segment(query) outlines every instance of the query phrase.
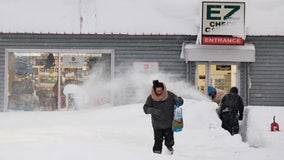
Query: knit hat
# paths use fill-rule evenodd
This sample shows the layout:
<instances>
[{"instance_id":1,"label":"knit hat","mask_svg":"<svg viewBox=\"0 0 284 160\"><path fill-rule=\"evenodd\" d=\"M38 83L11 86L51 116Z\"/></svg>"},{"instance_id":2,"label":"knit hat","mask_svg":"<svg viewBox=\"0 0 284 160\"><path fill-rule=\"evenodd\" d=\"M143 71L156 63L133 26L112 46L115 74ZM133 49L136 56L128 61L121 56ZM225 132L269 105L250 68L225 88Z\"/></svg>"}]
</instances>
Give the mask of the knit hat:
<instances>
[{"instance_id":1,"label":"knit hat","mask_svg":"<svg viewBox=\"0 0 284 160\"><path fill-rule=\"evenodd\" d=\"M161 87L164 89L164 87L163 83L158 81L159 80L153 80L153 89L155 89Z\"/></svg>"},{"instance_id":2,"label":"knit hat","mask_svg":"<svg viewBox=\"0 0 284 160\"><path fill-rule=\"evenodd\" d=\"M208 95L209 95L214 92L216 92L216 89L214 87L210 86L207 87Z\"/></svg>"},{"instance_id":3,"label":"knit hat","mask_svg":"<svg viewBox=\"0 0 284 160\"><path fill-rule=\"evenodd\" d=\"M230 90L231 94L232 93L238 94L238 88L236 87L232 87Z\"/></svg>"}]
</instances>

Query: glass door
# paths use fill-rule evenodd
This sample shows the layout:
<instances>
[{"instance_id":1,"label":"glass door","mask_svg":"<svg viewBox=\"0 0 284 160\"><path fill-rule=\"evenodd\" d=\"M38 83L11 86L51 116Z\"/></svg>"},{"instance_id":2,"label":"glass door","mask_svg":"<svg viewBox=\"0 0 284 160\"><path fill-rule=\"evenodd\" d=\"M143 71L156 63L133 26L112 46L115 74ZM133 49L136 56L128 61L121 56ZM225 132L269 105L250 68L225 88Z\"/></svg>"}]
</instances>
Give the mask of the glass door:
<instances>
[{"instance_id":1,"label":"glass door","mask_svg":"<svg viewBox=\"0 0 284 160\"><path fill-rule=\"evenodd\" d=\"M210 85L218 89L223 90L226 92L229 92L230 88L237 85L237 66L234 64L211 64L210 67Z\"/></svg>"},{"instance_id":2,"label":"glass door","mask_svg":"<svg viewBox=\"0 0 284 160\"><path fill-rule=\"evenodd\" d=\"M197 67L197 86L199 91L205 94L206 92L206 76L207 78L206 74L207 70L206 69L206 64L198 64Z\"/></svg>"},{"instance_id":3,"label":"glass door","mask_svg":"<svg viewBox=\"0 0 284 160\"><path fill-rule=\"evenodd\" d=\"M227 63L210 63L206 62L208 63L201 63L197 64L197 76L196 81L197 87L199 91L205 94L207 91L207 87L208 85L212 86L217 89L222 90L226 91L224 92L229 92L230 88L234 86L238 86L238 81L239 83L238 76L238 66L237 64Z\"/></svg>"}]
</instances>

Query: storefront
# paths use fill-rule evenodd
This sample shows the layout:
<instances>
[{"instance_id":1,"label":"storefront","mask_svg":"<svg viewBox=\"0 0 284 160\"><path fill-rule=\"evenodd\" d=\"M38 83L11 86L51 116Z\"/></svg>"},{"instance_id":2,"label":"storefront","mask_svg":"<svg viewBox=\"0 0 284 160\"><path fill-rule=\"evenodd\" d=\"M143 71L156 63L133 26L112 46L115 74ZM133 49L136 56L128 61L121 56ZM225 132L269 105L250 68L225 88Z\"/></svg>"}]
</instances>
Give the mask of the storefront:
<instances>
[{"instance_id":1,"label":"storefront","mask_svg":"<svg viewBox=\"0 0 284 160\"><path fill-rule=\"evenodd\" d=\"M205 94L207 93L207 86L211 86L228 92L232 86L236 86L242 89L240 81L241 75L241 70L245 69L239 64L244 62L246 67L248 63L255 62L255 46L252 44L245 44L245 3L241 2L202 2L202 20L201 35L197 39L197 44L190 44L184 43L182 47L181 58L185 60L186 63L190 62L190 68L195 68L194 73L195 80L190 79L190 82L195 84L198 89Z\"/></svg>"},{"instance_id":2,"label":"storefront","mask_svg":"<svg viewBox=\"0 0 284 160\"><path fill-rule=\"evenodd\" d=\"M63 89L70 84L77 86L79 86L89 79L92 74L102 77L106 80L111 80L113 76L113 69L114 63L113 59L114 54L113 50L51 50L29 49L6 49L6 58L7 70L6 75L5 104L4 110L48 110L67 109L76 105L72 96L76 91L68 91ZM109 93L108 98L109 103L111 100L111 93Z\"/></svg>"},{"instance_id":3,"label":"storefront","mask_svg":"<svg viewBox=\"0 0 284 160\"><path fill-rule=\"evenodd\" d=\"M226 90L231 86L235 85L239 87L241 95L247 105L266 105L283 106L284 102L284 85L283 81L284 77L283 72L284 66L283 62L284 52L283 46L284 36L248 36L245 45L241 46L199 45L193 43L196 41L196 36L178 35L126 35L64 35L34 34L3 34L2 32L0 44L4 48L0 49L0 62L2 69L0 72L0 89L0 93L1 111L7 111L11 107L16 107L10 104L16 101L12 97L26 90L27 102L32 102L28 97L32 97L37 100L35 103L45 103L39 101L39 96L40 90L47 90L49 94L46 99L54 97L54 93L52 89L56 82L58 75L57 62L59 54L64 60L64 55L84 55L84 66L64 66L62 61L60 71L64 83L81 83L89 78L90 70L88 63L90 57L95 57L101 59L107 66L111 66L110 72L108 69L106 76L116 77L118 70L125 70L124 64L132 64L139 62L157 62L160 71L174 74L179 73L179 79L187 81L189 85L193 86L205 93L207 84L217 86ZM16 58L21 59L34 59L32 60L24 60L23 64L28 63L25 70L14 71L14 66ZM28 79L32 89L27 89L13 90L13 84L23 86L18 81ZM49 68L44 69L47 58L51 52L55 60L56 65ZM26 107L24 101L19 101L19 107ZM69 43L72 39L76 44ZM89 39L82 43L82 39ZM16 49L20 45L23 49ZM83 48L78 50L69 48ZM23 76L30 72L30 76ZM53 107L45 107L45 109L49 109ZM41 49L31 49L36 47ZM224 55L230 55L229 58ZM91 41L93 45L89 45ZM34 81L37 77L38 81Z\"/></svg>"},{"instance_id":4,"label":"storefront","mask_svg":"<svg viewBox=\"0 0 284 160\"><path fill-rule=\"evenodd\" d=\"M195 84L198 89L205 94L207 86L210 85L222 90L227 91L234 86L241 88L241 77L246 77L243 72L248 64L255 61L255 49L254 45L250 44L246 44L242 46L208 45L184 44L182 50L181 54L181 58L191 65L189 67L194 70L195 78L191 77L190 82ZM242 66L241 63L247 64Z\"/></svg>"},{"instance_id":5,"label":"storefront","mask_svg":"<svg viewBox=\"0 0 284 160\"><path fill-rule=\"evenodd\" d=\"M8 29L2 29L0 35L0 111L19 110L46 110L65 109L72 105L72 93L62 94L61 88L71 84L79 86L95 74L111 79L123 72L127 72L129 66L152 70L177 75L177 79L186 82L206 95L208 85L227 91L233 86L239 87L240 93L246 105L284 106L284 62L284 37L282 33L274 32L248 32L256 29L245 25L245 12L251 20L255 16L246 11L245 2L221 2L205 1L202 5L202 23L198 25L199 19L192 22L194 28L188 28L189 32L179 33L171 32L167 33L157 30L144 34L143 27L139 26L139 30L131 27L123 32L114 32L111 28L106 32L97 32L98 27L88 27L94 29L87 32L87 21L78 15L68 14L71 22L51 29L47 24L42 27L30 27L34 19L29 14L24 17L31 17L31 21L22 20L22 24L29 24L24 31L22 27L10 28L11 24L10 9L7 9L7 19L5 23ZM125 101L119 102L113 99L113 92L104 97L103 102L113 102L117 104L125 104ZM52 25L55 21L49 17L44 18L40 14L37 19ZM76 17L80 17L80 24L66 28L67 24L72 25ZM123 97L118 93L115 97L119 100L123 98L127 99L127 103L132 103L129 97ZM97 72L96 65L104 65L102 72ZM110 18L111 26L116 27ZM196 31L196 26L200 26L200 30ZM56 17L65 17L64 14ZM195 14L194 19L200 15ZM55 14L64 13L59 11ZM94 14L90 11L89 16ZM264 27L260 25L255 28ZM55 88L57 83L57 93Z\"/></svg>"}]
</instances>

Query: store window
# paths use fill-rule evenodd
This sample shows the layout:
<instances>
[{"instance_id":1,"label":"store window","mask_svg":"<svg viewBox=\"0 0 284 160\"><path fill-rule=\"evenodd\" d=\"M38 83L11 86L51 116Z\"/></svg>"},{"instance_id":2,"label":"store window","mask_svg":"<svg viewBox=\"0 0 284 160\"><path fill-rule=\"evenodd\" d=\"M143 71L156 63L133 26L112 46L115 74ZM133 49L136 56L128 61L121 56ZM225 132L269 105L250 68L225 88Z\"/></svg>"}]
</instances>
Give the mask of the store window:
<instances>
[{"instance_id":1,"label":"store window","mask_svg":"<svg viewBox=\"0 0 284 160\"><path fill-rule=\"evenodd\" d=\"M7 80L8 82L7 93L8 97L7 106L8 110L23 110L28 111L35 110L50 111L74 107L76 105L72 97L72 93L65 95L63 91L64 87L69 84L72 84L80 86L89 78L91 74L98 74L106 79L111 79L111 54L107 54L102 52L94 53L70 53L46 52L32 53L8 52L8 76ZM94 71L98 65L103 66L99 69L103 70L99 73Z\"/></svg>"}]
</instances>

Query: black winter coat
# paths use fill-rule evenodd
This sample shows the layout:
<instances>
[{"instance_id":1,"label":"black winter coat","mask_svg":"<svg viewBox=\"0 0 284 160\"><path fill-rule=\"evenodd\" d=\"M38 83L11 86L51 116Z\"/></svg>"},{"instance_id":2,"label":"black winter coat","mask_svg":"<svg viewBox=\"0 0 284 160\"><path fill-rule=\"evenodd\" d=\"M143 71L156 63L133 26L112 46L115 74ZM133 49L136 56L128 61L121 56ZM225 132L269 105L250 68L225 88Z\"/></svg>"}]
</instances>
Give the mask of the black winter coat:
<instances>
[{"instance_id":1,"label":"black winter coat","mask_svg":"<svg viewBox=\"0 0 284 160\"><path fill-rule=\"evenodd\" d=\"M173 119L174 109L175 102L178 101L181 105L183 104L183 100L181 97L177 97L175 94L170 91L166 91L168 92L168 98L164 101L156 101L149 95L143 107L145 114L151 114L152 126L156 129L162 129L171 128Z\"/></svg>"},{"instance_id":2,"label":"black winter coat","mask_svg":"<svg viewBox=\"0 0 284 160\"><path fill-rule=\"evenodd\" d=\"M241 120L243 116L244 106L242 98L237 94L235 93L230 93L226 94L223 98L221 102L221 115L224 111L225 112L229 111L234 113L237 114L239 113L240 119Z\"/></svg>"}]
</instances>

